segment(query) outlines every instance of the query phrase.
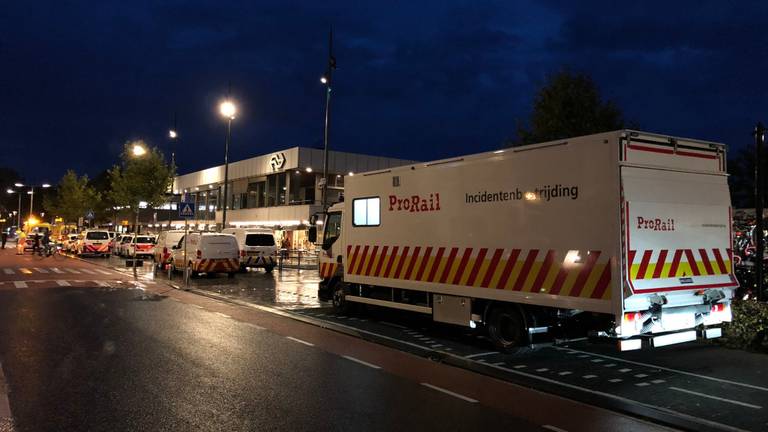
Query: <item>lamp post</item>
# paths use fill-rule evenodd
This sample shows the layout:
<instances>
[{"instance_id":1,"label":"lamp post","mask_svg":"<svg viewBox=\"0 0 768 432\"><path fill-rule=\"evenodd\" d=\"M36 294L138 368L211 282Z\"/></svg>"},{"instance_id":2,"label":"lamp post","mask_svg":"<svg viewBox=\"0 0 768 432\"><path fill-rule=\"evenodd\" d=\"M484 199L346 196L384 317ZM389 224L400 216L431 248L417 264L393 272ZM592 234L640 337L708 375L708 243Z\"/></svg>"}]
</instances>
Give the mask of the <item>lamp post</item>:
<instances>
[{"instance_id":1,"label":"lamp post","mask_svg":"<svg viewBox=\"0 0 768 432\"><path fill-rule=\"evenodd\" d=\"M31 189L26 193L30 195L30 204L29 219L31 221L33 214L34 191L35 187L42 188L48 188L52 185L45 183L38 185L26 185L22 183L15 183L14 186L18 188L27 187ZM21 209L19 203L19 224L20 220ZM21 199L19 197L19 202Z\"/></svg>"},{"instance_id":2,"label":"lamp post","mask_svg":"<svg viewBox=\"0 0 768 432\"><path fill-rule=\"evenodd\" d=\"M21 214L21 193L18 193L18 210L16 213L17 219L17 229L21 228L20 220ZM6 193L10 194L17 193L17 192L12 189L8 188Z\"/></svg>"},{"instance_id":3,"label":"lamp post","mask_svg":"<svg viewBox=\"0 0 768 432\"><path fill-rule=\"evenodd\" d=\"M328 65L326 73L321 78L320 82L326 86L326 99L325 110L324 135L323 173L321 195L321 203L324 212L327 210L328 170L328 158L330 115L330 106L332 86L332 74L336 67L336 60L333 54L333 30L331 27L329 35L329 50Z\"/></svg>"},{"instance_id":4,"label":"lamp post","mask_svg":"<svg viewBox=\"0 0 768 432\"><path fill-rule=\"evenodd\" d=\"M140 210L139 203L137 203L136 208L135 220L134 231L135 234L133 238L133 251L132 255L133 261L132 265L135 274L136 270L136 242L139 232L139 214ZM131 156L134 158L141 158L147 153L147 149L142 145L136 142L131 149Z\"/></svg>"},{"instance_id":5,"label":"lamp post","mask_svg":"<svg viewBox=\"0 0 768 432\"><path fill-rule=\"evenodd\" d=\"M236 114L236 105L230 100L226 100L220 104L220 114L225 117L227 121L227 128L225 142L224 165L225 165L223 206L222 229L226 228L228 196L228 151L231 139L231 123Z\"/></svg>"},{"instance_id":6,"label":"lamp post","mask_svg":"<svg viewBox=\"0 0 768 432\"><path fill-rule=\"evenodd\" d=\"M178 134L176 124L176 116L174 116L174 123L173 128L169 130L169 138L171 142L171 167L175 168L175 150L178 138ZM168 230L172 229L171 228L172 216L172 205L174 194L174 182L172 182L170 194L172 198L169 200L168 215Z\"/></svg>"}]
</instances>

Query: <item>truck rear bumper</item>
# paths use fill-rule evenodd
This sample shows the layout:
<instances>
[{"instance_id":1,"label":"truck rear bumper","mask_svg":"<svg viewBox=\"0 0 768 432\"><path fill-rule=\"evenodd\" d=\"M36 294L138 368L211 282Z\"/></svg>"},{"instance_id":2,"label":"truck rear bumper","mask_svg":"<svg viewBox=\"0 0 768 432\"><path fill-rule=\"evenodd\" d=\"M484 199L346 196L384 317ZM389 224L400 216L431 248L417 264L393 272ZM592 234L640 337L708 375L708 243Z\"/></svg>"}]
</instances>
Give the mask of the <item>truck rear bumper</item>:
<instances>
[{"instance_id":1,"label":"truck rear bumper","mask_svg":"<svg viewBox=\"0 0 768 432\"><path fill-rule=\"evenodd\" d=\"M722 336L722 330L719 326L697 330L693 329L689 330L667 333L658 335L640 336L618 340L618 346L621 351L637 350L644 348L655 348L682 343L694 341L698 339L714 339Z\"/></svg>"}]
</instances>

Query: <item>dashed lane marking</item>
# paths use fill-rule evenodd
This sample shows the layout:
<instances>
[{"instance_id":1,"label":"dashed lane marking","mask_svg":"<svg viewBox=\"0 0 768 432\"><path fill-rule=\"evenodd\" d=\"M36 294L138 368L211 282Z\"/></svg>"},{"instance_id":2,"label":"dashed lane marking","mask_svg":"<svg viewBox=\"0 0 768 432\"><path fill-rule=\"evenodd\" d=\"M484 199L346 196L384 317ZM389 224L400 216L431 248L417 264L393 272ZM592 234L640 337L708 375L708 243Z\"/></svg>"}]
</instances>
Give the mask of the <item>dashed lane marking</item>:
<instances>
[{"instance_id":1,"label":"dashed lane marking","mask_svg":"<svg viewBox=\"0 0 768 432\"><path fill-rule=\"evenodd\" d=\"M106 281L102 281L98 280L100 281L94 281L98 286L103 287L109 287L109 285Z\"/></svg>"},{"instance_id":2,"label":"dashed lane marking","mask_svg":"<svg viewBox=\"0 0 768 432\"><path fill-rule=\"evenodd\" d=\"M297 338L291 336L287 336L286 338L293 341L309 346L314 346L314 344Z\"/></svg>"},{"instance_id":3,"label":"dashed lane marking","mask_svg":"<svg viewBox=\"0 0 768 432\"><path fill-rule=\"evenodd\" d=\"M644 378L648 376L649 375L645 374L639 373L641 374L635 374L634 377L639 378Z\"/></svg>"},{"instance_id":4,"label":"dashed lane marking","mask_svg":"<svg viewBox=\"0 0 768 432\"><path fill-rule=\"evenodd\" d=\"M12 275L14 274L14 271L12 269L8 268L4 268L3 270L5 274Z\"/></svg>"},{"instance_id":5,"label":"dashed lane marking","mask_svg":"<svg viewBox=\"0 0 768 432\"><path fill-rule=\"evenodd\" d=\"M56 267L54 267L49 270L51 270L55 273L57 274L61 274L66 273L60 269Z\"/></svg>"},{"instance_id":6,"label":"dashed lane marking","mask_svg":"<svg viewBox=\"0 0 768 432\"><path fill-rule=\"evenodd\" d=\"M625 368L621 368L623 369L619 369L618 372L623 373L625 373L630 371L633 369Z\"/></svg>"},{"instance_id":7,"label":"dashed lane marking","mask_svg":"<svg viewBox=\"0 0 768 432\"><path fill-rule=\"evenodd\" d=\"M614 378L616 379L612 379L608 380L609 382L614 383L618 383L623 381L622 379Z\"/></svg>"},{"instance_id":8,"label":"dashed lane marking","mask_svg":"<svg viewBox=\"0 0 768 432\"><path fill-rule=\"evenodd\" d=\"M597 375L593 375L589 374L591 375L586 375L582 376L582 378L587 379L592 379L597 377Z\"/></svg>"},{"instance_id":9,"label":"dashed lane marking","mask_svg":"<svg viewBox=\"0 0 768 432\"><path fill-rule=\"evenodd\" d=\"M73 274L79 274L81 273L77 270L70 268L65 268L66 271Z\"/></svg>"},{"instance_id":10,"label":"dashed lane marking","mask_svg":"<svg viewBox=\"0 0 768 432\"><path fill-rule=\"evenodd\" d=\"M651 383L656 384L660 384L666 382L665 380L661 379L654 379L656 380L651 380Z\"/></svg>"},{"instance_id":11,"label":"dashed lane marking","mask_svg":"<svg viewBox=\"0 0 768 432\"><path fill-rule=\"evenodd\" d=\"M647 367L651 369L663 370L666 371L680 374L699 378L716 382L725 383L734 385L768 392L768 387L764 387L725 379L702 375L690 372L669 368L657 365L640 362L622 359L606 355L590 353L592 355L629 364ZM584 351L576 350L570 348L566 348L572 351L577 352L585 353Z\"/></svg>"},{"instance_id":12,"label":"dashed lane marking","mask_svg":"<svg viewBox=\"0 0 768 432\"><path fill-rule=\"evenodd\" d=\"M572 372L570 371L562 371L564 372L559 372L558 375L562 376L566 376L572 374Z\"/></svg>"},{"instance_id":13,"label":"dashed lane marking","mask_svg":"<svg viewBox=\"0 0 768 432\"><path fill-rule=\"evenodd\" d=\"M108 271L99 269L94 270L102 274L107 275L112 275L112 273Z\"/></svg>"},{"instance_id":14,"label":"dashed lane marking","mask_svg":"<svg viewBox=\"0 0 768 432\"><path fill-rule=\"evenodd\" d=\"M634 384L639 387L649 386L651 384L647 382L642 382Z\"/></svg>"},{"instance_id":15,"label":"dashed lane marking","mask_svg":"<svg viewBox=\"0 0 768 432\"><path fill-rule=\"evenodd\" d=\"M421 385L443 393L460 399L470 403L477 403L478 401L476 400L452 391L427 383L422 382Z\"/></svg>"},{"instance_id":16,"label":"dashed lane marking","mask_svg":"<svg viewBox=\"0 0 768 432\"><path fill-rule=\"evenodd\" d=\"M56 281L59 286L72 286L69 283L69 282L62 280L58 280Z\"/></svg>"},{"instance_id":17,"label":"dashed lane marking","mask_svg":"<svg viewBox=\"0 0 768 432\"><path fill-rule=\"evenodd\" d=\"M90 275L98 274L92 270L84 268L79 269L86 274L92 274Z\"/></svg>"},{"instance_id":18,"label":"dashed lane marking","mask_svg":"<svg viewBox=\"0 0 768 432\"><path fill-rule=\"evenodd\" d=\"M494 352L486 352L473 354L464 356L467 359L480 357L489 355L498 354L498 352Z\"/></svg>"},{"instance_id":19,"label":"dashed lane marking","mask_svg":"<svg viewBox=\"0 0 768 432\"><path fill-rule=\"evenodd\" d=\"M525 368L528 366L526 365L516 365L512 367L515 369L520 369Z\"/></svg>"},{"instance_id":20,"label":"dashed lane marking","mask_svg":"<svg viewBox=\"0 0 768 432\"><path fill-rule=\"evenodd\" d=\"M15 288L28 288L27 284L23 281L14 281L14 284Z\"/></svg>"},{"instance_id":21,"label":"dashed lane marking","mask_svg":"<svg viewBox=\"0 0 768 432\"><path fill-rule=\"evenodd\" d=\"M374 369L381 369L381 367L376 365L356 358L351 356L345 355L341 356L349 360L360 364Z\"/></svg>"},{"instance_id":22,"label":"dashed lane marking","mask_svg":"<svg viewBox=\"0 0 768 432\"><path fill-rule=\"evenodd\" d=\"M204 307L199 305L193 304L192 305L192 306L197 308L200 309L204 309Z\"/></svg>"},{"instance_id":23,"label":"dashed lane marking","mask_svg":"<svg viewBox=\"0 0 768 432\"><path fill-rule=\"evenodd\" d=\"M549 370L548 368L540 368L535 370L537 372L545 372Z\"/></svg>"},{"instance_id":24,"label":"dashed lane marking","mask_svg":"<svg viewBox=\"0 0 768 432\"><path fill-rule=\"evenodd\" d=\"M669 387L669 389L698 396L720 401L742 406L754 409L762 409L762 407L760 406L747 403L724 398L710 395L689 390L681 388L675 387Z\"/></svg>"},{"instance_id":25,"label":"dashed lane marking","mask_svg":"<svg viewBox=\"0 0 768 432\"><path fill-rule=\"evenodd\" d=\"M232 317L228 315L220 312L216 312L214 313L225 318L230 318Z\"/></svg>"},{"instance_id":26,"label":"dashed lane marking","mask_svg":"<svg viewBox=\"0 0 768 432\"><path fill-rule=\"evenodd\" d=\"M549 425L543 425L542 428L545 429L555 432L569 432L565 429L563 429L555 426Z\"/></svg>"},{"instance_id":27,"label":"dashed lane marking","mask_svg":"<svg viewBox=\"0 0 768 432\"><path fill-rule=\"evenodd\" d=\"M50 272L47 269L39 268L36 267L32 269L40 273L44 274L48 274Z\"/></svg>"}]
</instances>

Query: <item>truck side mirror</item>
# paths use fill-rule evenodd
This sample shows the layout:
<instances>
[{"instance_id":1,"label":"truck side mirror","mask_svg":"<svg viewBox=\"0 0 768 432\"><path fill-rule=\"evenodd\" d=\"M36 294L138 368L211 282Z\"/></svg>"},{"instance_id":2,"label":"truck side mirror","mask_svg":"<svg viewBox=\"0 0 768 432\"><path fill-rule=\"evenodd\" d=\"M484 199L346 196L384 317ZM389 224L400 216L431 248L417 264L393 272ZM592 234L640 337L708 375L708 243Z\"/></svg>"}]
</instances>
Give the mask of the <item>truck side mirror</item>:
<instances>
[{"instance_id":1,"label":"truck side mirror","mask_svg":"<svg viewBox=\"0 0 768 432\"><path fill-rule=\"evenodd\" d=\"M317 239L317 227L315 226L310 226L308 229L308 241L313 244L316 243Z\"/></svg>"}]
</instances>

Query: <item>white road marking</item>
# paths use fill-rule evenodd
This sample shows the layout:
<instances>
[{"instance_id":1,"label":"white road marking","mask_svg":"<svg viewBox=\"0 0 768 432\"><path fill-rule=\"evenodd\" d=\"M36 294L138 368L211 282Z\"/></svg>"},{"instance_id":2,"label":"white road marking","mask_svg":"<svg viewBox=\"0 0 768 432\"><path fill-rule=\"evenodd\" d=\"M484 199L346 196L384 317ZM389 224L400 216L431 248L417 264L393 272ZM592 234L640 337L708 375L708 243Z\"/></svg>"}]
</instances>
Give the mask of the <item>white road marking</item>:
<instances>
[{"instance_id":1,"label":"white road marking","mask_svg":"<svg viewBox=\"0 0 768 432\"><path fill-rule=\"evenodd\" d=\"M585 375L583 376L582 377L582 378L587 379L592 379L597 377L597 375Z\"/></svg>"},{"instance_id":2,"label":"white road marking","mask_svg":"<svg viewBox=\"0 0 768 432\"><path fill-rule=\"evenodd\" d=\"M12 269L8 268L4 268L3 270L5 274L11 275L15 273L14 272Z\"/></svg>"},{"instance_id":3,"label":"white road marking","mask_svg":"<svg viewBox=\"0 0 768 432\"><path fill-rule=\"evenodd\" d=\"M50 269L57 274L61 274L65 273L65 272L58 268L54 267Z\"/></svg>"},{"instance_id":4,"label":"white road marking","mask_svg":"<svg viewBox=\"0 0 768 432\"><path fill-rule=\"evenodd\" d=\"M106 281L102 281L99 280L95 281L94 281L98 286L103 287L109 287L109 285Z\"/></svg>"},{"instance_id":5,"label":"white road marking","mask_svg":"<svg viewBox=\"0 0 768 432\"><path fill-rule=\"evenodd\" d=\"M255 324L249 323L245 322L247 323L242 323L248 326L257 330L265 330L265 327L260 326Z\"/></svg>"},{"instance_id":6,"label":"white road marking","mask_svg":"<svg viewBox=\"0 0 768 432\"><path fill-rule=\"evenodd\" d=\"M669 387L669 389L690 394L725 402L742 406L755 409L762 409L762 407L760 406L738 401L733 400L719 397L693 391L676 387Z\"/></svg>"},{"instance_id":7,"label":"white road marking","mask_svg":"<svg viewBox=\"0 0 768 432\"><path fill-rule=\"evenodd\" d=\"M308 346L313 346L315 345L311 343L300 339L289 336L286 337L286 338L302 344L304 344Z\"/></svg>"},{"instance_id":8,"label":"white road marking","mask_svg":"<svg viewBox=\"0 0 768 432\"><path fill-rule=\"evenodd\" d=\"M642 382L634 384L639 387L649 386L650 384L646 382Z\"/></svg>"},{"instance_id":9,"label":"white road marking","mask_svg":"<svg viewBox=\"0 0 768 432\"><path fill-rule=\"evenodd\" d=\"M634 375L634 377L639 378L644 378L648 376L647 374L641 374L643 373Z\"/></svg>"},{"instance_id":10,"label":"white road marking","mask_svg":"<svg viewBox=\"0 0 768 432\"><path fill-rule=\"evenodd\" d=\"M463 400L467 402L473 403L477 403L478 401L474 399L468 397L454 392L434 385L427 383L422 382L421 385L432 389L449 395Z\"/></svg>"},{"instance_id":11,"label":"white road marking","mask_svg":"<svg viewBox=\"0 0 768 432\"><path fill-rule=\"evenodd\" d=\"M79 274L81 273L77 270L70 268L68 268L64 269L70 273L75 274Z\"/></svg>"},{"instance_id":12,"label":"white road marking","mask_svg":"<svg viewBox=\"0 0 768 432\"><path fill-rule=\"evenodd\" d=\"M491 363L495 366L500 366L505 364L505 362L498 362L494 363Z\"/></svg>"},{"instance_id":13,"label":"white road marking","mask_svg":"<svg viewBox=\"0 0 768 432\"><path fill-rule=\"evenodd\" d=\"M192 305L192 306L197 308L200 309L204 309L204 307L199 305L193 304Z\"/></svg>"},{"instance_id":14,"label":"white road marking","mask_svg":"<svg viewBox=\"0 0 768 432\"><path fill-rule=\"evenodd\" d=\"M652 380L651 383L656 384L658 384L666 382L665 380L661 379L655 379L657 380Z\"/></svg>"},{"instance_id":15,"label":"white road marking","mask_svg":"<svg viewBox=\"0 0 768 432\"><path fill-rule=\"evenodd\" d=\"M14 281L14 284L15 288L28 288L27 284L23 281Z\"/></svg>"},{"instance_id":16,"label":"white road marking","mask_svg":"<svg viewBox=\"0 0 768 432\"><path fill-rule=\"evenodd\" d=\"M591 362L598 363L605 361L602 359L592 359Z\"/></svg>"},{"instance_id":17,"label":"white road marking","mask_svg":"<svg viewBox=\"0 0 768 432\"><path fill-rule=\"evenodd\" d=\"M570 371L562 371L564 372L559 372L558 375L562 376L566 376L572 374L572 372Z\"/></svg>"},{"instance_id":18,"label":"white road marking","mask_svg":"<svg viewBox=\"0 0 768 432\"><path fill-rule=\"evenodd\" d=\"M35 270L40 273L44 274L48 274L50 272L46 269L40 268L32 268Z\"/></svg>"},{"instance_id":19,"label":"white road marking","mask_svg":"<svg viewBox=\"0 0 768 432\"><path fill-rule=\"evenodd\" d=\"M715 377L707 376L685 371L665 367L657 365L622 359L600 354L590 354L592 355L631 364L647 367L649 368L667 371L717 382L730 384L768 392L768 387L764 387ZM583 352L585 351L576 350L568 348L575 352Z\"/></svg>"},{"instance_id":20,"label":"white road marking","mask_svg":"<svg viewBox=\"0 0 768 432\"><path fill-rule=\"evenodd\" d=\"M102 274L107 275L112 275L112 273L108 271L99 269L94 270Z\"/></svg>"},{"instance_id":21,"label":"white road marking","mask_svg":"<svg viewBox=\"0 0 768 432\"><path fill-rule=\"evenodd\" d=\"M746 432L745 430L713 421L693 416L666 408L646 403L620 396L615 394L594 390L577 385L564 382L534 374L499 366L489 365L487 366L518 375L557 385L563 387L577 390L592 394L598 395L630 404L642 406L651 409L660 410L688 420L693 422L705 424L720 429L736 432ZM623 381L620 379L616 379L611 382L618 382Z\"/></svg>"},{"instance_id":22,"label":"white road marking","mask_svg":"<svg viewBox=\"0 0 768 432\"><path fill-rule=\"evenodd\" d=\"M618 372L623 373L625 373L630 371L633 369L626 368L622 368L624 369L619 369Z\"/></svg>"},{"instance_id":23,"label":"white road marking","mask_svg":"<svg viewBox=\"0 0 768 432\"><path fill-rule=\"evenodd\" d=\"M603 365L604 367L608 368L616 366L616 364L614 363L611 363Z\"/></svg>"},{"instance_id":24,"label":"white road marking","mask_svg":"<svg viewBox=\"0 0 768 432\"><path fill-rule=\"evenodd\" d=\"M569 432L566 430L555 426L549 425L542 425L542 428L545 429L550 430L554 432Z\"/></svg>"},{"instance_id":25,"label":"white road marking","mask_svg":"<svg viewBox=\"0 0 768 432\"><path fill-rule=\"evenodd\" d=\"M349 360L360 364L374 369L381 369L381 367L356 358L351 356L345 355L341 356Z\"/></svg>"},{"instance_id":26,"label":"white road marking","mask_svg":"<svg viewBox=\"0 0 768 432\"><path fill-rule=\"evenodd\" d=\"M92 274L90 275L98 274L92 270L83 268L82 267L81 271L87 274Z\"/></svg>"},{"instance_id":27,"label":"white road marking","mask_svg":"<svg viewBox=\"0 0 768 432\"><path fill-rule=\"evenodd\" d=\"M535 372L545 372L549 370L548 368L540 368L535 370L537 371Z\"/></svg>"},{"instance_id":28,"label":"white road marking","mask_svg":"<svg viewBox=\"0 0 768 432\"><path fill-rule=\"evenodd\" d=\"M512 367L515 369L520 369L525 368L528 366L524 365L516 365Z\"/></svg>"},{"instance_id":29,"label":"white road marking","mask_svg":"<svg viewBox=\"0 0 768 432\"><path fill-rule=\"evenodd\" d=\"M57 284L60 286L72 286L69 283L69 282L62 280L57 280Z\"/></svg>"},{"instance_id":30,"label":"white road marking","mask_svg":"<svg viewBox=\"0 0 768 432\"><path fill-rule=\"evenodd\" d=\"M489 355L498 354L498 352L485 352L481 353L478 353L465 356L464 357L468 359L471 358L475 358Z\"/></svg>"},{"instance_id":31,"label":"white road marking","mask_svg":"<svg viewBox=\"0 0 768 432\"><path fill-rule=\"evenodd\" d=\"M232 317L228 315L220 312L216 312L214 313L225 318L230 318Z\"/></svg>"},{"instance_id":32,"label":"white road marking","mask_svg":"<svg viewBox=\"0 0 768 432\"><path fill-rule=\"evenodd\" d=\"M617 379L610 379L609 382L614 383L622 382L624 380L620 379L616 378Z\"/></svg>"}]
</instances>

